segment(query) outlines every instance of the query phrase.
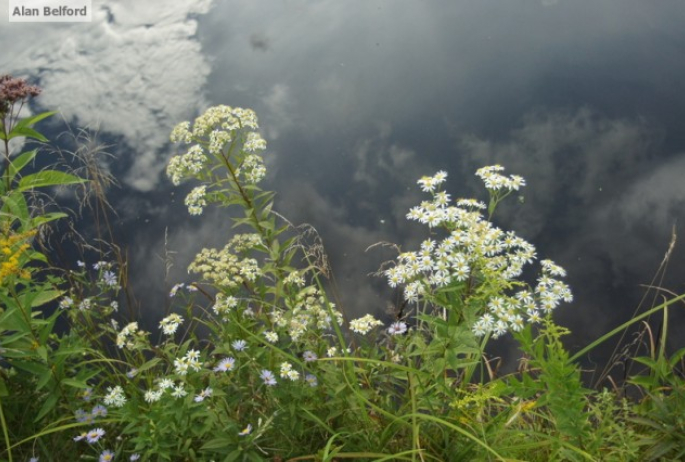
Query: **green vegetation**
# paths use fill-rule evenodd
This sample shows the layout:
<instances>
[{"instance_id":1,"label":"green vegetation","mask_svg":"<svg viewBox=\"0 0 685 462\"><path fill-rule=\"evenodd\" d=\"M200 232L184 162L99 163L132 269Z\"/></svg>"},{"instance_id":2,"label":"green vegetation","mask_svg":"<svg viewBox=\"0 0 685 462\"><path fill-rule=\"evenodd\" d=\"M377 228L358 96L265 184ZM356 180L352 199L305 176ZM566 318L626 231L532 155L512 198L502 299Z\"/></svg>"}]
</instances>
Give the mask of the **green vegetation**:
<instances>
[{"instance_id":1,"label":"green vegetation","mask_svg":"<svg viewBox=\"0 0 685 462\"><path fill-rule=\"evenodd\" d=\"M18 111L39 90L11 77L0 78L0 137L5 143L0 197L0 461L56 460L281 461L399 460L416 461L547 461L551 460L598 461L682 460L685 455L685 384L682 374L683 349L669 356L666 350L668 308L685 297L675 295L571 356L561 341L568 330L553 322L554 308L573 299L562 267L543 259L533 287L521 275L537 258L534 245L492 224L491 217L507 195L526 185L523 177L504 175L500 165L478 169L490 200L453 199L443 189L445 171L417 181L429 198L408 212L407 218L427 225L427 237L418 250L400 252L395 262L386 262L378 273L403 292L405 303L392 322L383 322L370 315L351 320L332 301L329 270L321 242L313 230L295 227L272 209L274 194L258 187L266 172L261 152L266 148L252 110L219 106L175 128L170 138L189 148L169 162L167 173L174 185L188 180L197 182L184 201L192 215L201 215L206 207L223 207L235 230L222 249L203 249L188 266L196 282L173 286L171 311L161 316L158 332L147 332L131 317L120 326L119 302L127 299L125 261L113 243L94 260L74 262L74 269L56 269L41 245L43 230L68 215L38 208L36 193L43 188L73 185L94 190L100 217L106 216L101 176L92 162L81 177L49 168L24 175L39 151L12 154L9 141L20 136L48 142L34 127L51 112L19 120ZM659 338L650 337L648 355L632 359L645 367L628 380L635 397L629 400L622 387L594 390L583 384L577 359L593 348L656 312L665 315ZM522 360L516 372L500 376L485 346L507 334L518 343ZM69 328L55 330L58 320Z\"/></svg>"}]
</instances>

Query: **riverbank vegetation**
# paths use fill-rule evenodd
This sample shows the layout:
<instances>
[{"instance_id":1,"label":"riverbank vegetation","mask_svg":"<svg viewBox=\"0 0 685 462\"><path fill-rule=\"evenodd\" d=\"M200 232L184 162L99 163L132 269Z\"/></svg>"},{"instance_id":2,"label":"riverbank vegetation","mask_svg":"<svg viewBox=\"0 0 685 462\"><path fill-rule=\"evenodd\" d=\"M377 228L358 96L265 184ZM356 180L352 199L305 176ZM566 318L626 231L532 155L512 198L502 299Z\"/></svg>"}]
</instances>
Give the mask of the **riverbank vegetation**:
<instances>
[{"instance_id":1,"label":"riverbank vegetation","mask_svg":"<svg viewBox=\"0 0 685 462\"><path fill-rule=\"evenodd\" d=\"M82 256L65 266L56 265L47 246L50 226L74 215L45 206L45 193L55 188L74 188L103 221L108 213L101 183L108 180L93 161L69 173L54 167L34 168L42 149L13 152L12 145L18 138L50 143L35 127L52 112L19 119L19 111L40 89L6 75L0 79L0 139L3 145L0 202L0 461L98 460L103 461L338 461L342 460L473 461L617 461L682 460L685 456L685 384L681 368L685 350L667 352L668 315L685 297L663 293L664 300L578 351L568 351L563 342L568 330L554 322L555 309L572 309L573 291L564 281L567 272L515 233L493 225L492 216L509 195L525 186L525 180L497 165L478 169L485 200L452 197L444 188L446 171L417 179L426 199L407 211L407 219L425 225L425 239L417 249L398 249L394 261L379 263L379 274L404 297L391 318L380 319L373 313L353 320L335 301L325 250L314 229L296 226L274 211L274 193L258 186L266 174L266 142L259 133L257 115L251 110L219 105L174 129L170 139L180 147L165 171L174 186L188 181L194 186L184 200L190 215L201 215L208 207L220 207L233 228L223 247L203 249L187 266L192 281L179 282L170 290L170 307L149 330L128 304L129 276L124 253L113 243L82 246ZM658 334L646 327L637 342L646 348L620 360L640 365L624 382L593 389L582 381L579 362L588 352L657 313L664 319ZM500 375L497 360L488 354L487 346L504 335L514 338L522 359L512 373Z\"/></svg>"}]
</instances>

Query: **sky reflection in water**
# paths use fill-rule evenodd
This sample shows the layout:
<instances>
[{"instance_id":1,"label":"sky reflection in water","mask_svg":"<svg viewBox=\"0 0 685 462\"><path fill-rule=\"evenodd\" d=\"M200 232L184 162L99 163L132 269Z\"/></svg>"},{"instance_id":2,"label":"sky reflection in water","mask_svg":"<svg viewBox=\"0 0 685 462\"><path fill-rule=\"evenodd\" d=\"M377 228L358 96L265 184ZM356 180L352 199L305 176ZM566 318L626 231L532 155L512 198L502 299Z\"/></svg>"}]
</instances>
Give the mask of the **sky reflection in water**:
<instances>
[{"instance_id":1,"label":"sky reflection in water","mask_svg":"<svg viewBox=\"0 0 685 462\"><path fill-rule=\"evenodd\" d=\"M425 2L412 0L259 2L220 0L156 2L94 0L94 21L88 24L8 24L6 10L0 11L1 71L35 78L44 88L39 109L59 109L69 122L99 127L117 159L108 166L125 186L110 193L121 218L120 231L131 248L132 272L145 311L155 312L173 283L183 281L191 256L203 246L222 246L230 226L223 213L209 212L199 218L188 216L181 202L187 188L173 189L162 171L176 149L167 142L171 127L210 105L225 104L256 109L267 142L268 188L278 191L276 208L295 223L308 222L317 228L327 245L344 305L351 313L382 312L393 299L383 280L366 277L393 254L365 248L379 241L391 241L413 250L425 236L425 229L404 219L407 210L424 198L414 181L443 168L450 173L447 189L455 196L484 196L473 172L484 164L499 163L528 180L521 202L511 201L500 209L497 222L537 245L539 255L565 266L577 301L558 309L557 319L576 331L572 344L583 345L631 314L664 255L674 223L681 234L685 208L685 129L685 29L685 4L676 0L651 3L638 0L478 1ZM677 245L664 285L682 293L685 252ZM165 283L163 262L165 226L177 264Z\"/></svg>"}]
</instances>

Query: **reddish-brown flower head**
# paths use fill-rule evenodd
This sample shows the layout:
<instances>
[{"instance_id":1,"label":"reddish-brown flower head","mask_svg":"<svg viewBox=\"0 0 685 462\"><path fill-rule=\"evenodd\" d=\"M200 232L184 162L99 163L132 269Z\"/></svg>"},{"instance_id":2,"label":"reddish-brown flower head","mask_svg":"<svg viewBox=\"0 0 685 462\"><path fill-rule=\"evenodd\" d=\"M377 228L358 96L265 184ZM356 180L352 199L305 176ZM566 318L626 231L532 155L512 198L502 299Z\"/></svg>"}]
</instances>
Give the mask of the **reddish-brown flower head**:
<instances>
[{"instance_id":1,"label":"reddish-brown flower head","mask_svg":"<svg viewBox=\"0 0 685 462\"><path fill-rule=\"evenodd\" d=\"M16 102L23 102L30 97L38 96L41 92L41 89L37 86L28 84L25 79L19 78L15 78L10 75L2 75L0 78L0 113L7 113Z\"/></svg>"}]
</instances>

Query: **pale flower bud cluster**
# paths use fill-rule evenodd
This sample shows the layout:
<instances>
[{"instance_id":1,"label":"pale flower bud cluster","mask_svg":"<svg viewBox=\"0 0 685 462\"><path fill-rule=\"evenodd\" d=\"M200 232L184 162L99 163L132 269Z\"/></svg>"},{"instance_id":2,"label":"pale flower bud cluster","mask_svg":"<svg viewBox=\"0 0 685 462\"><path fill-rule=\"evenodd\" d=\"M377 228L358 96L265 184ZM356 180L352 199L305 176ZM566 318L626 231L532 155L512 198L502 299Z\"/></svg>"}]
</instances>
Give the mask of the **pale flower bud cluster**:
<instances>
[{"instance_id":1,"label":"pale flower bud cluster","mask_svg":"<svg viewBox=\"0 0 685 462\"><path fill-rule=\"evenodd\" d=\"M207 165L211 162L218 162L224 166L229 160L229 156L233 157L233 166L245 181L251 184L256 184L264 178L266 170L263 160L257 153L266 149L266 142L257 131L258 125L256 114L252 110L221 105L208 109L194 121L192 125L188 122L182 122L173 129L170 138L172 142L195 143L184 155L175 156L170 159L166 172L174 185L178 185L185 179L197 178L204 179L201 175L204 169L211 170ZM193 189L185 201L191 214L199 215L207 204L205 186Z\"/></svg>"},{"instance_id":2,"label":"pale flower bud cluster","mask_svg":"<svg viewBox=\"0 0 685 462\"><path fill-rule=\"evenodd\" d=\"M208 160L202 147L196 144L191 147L186 154L179 156L175 156L171 158L167 167L166 171L171 180L174 185L178 186L182 180L194 177L202 171Z\"/></svg>"},{"instance_id":3,"label":"pale flower bud cluster","mask_svg":"<svg viewBox=\"0 0 685 462\"><path fill-rule=\"evenodd\" d=\"M275 310L270 313L271 322L280 328L285 328L293 341L298 341L309 331L319 331L332 328L332 321L330 313L332 311L335 317L335 322L342 326L343 319L342 315L335 307L335 305L327 301L319 292L315 286L308 286L301 290L297 295L292 303L291 309L285 311L279 310Z\"/></svg>"},{"instance_id":4,"label":"pale flower bud cluster","mask_svg":"<svg viewBox=\"0 0 685 462\"><path fill-rule=\"evenodd\" d=\"M481 168L477 170L476 175L483 180L485 185L488 190L498 191L503 189L511 191L517 191L526 184L523 177L516 175L512 175L507 177L497 172L505 171L505 168L499 165L494 165Z\"/></svg>"},{"instance_id":5,"label":"pale flower bud cluster","mask_svg":"<svg viewBox=\"0 0 685 462\"><path fill-rule=\"evenodd\" d=\"M195 187L186 197L184 202L187 207L190 214L193 215L201 215L203 211L203 208L207 206L206 195L206 185L200 185L202 186Z\"/></svg>"},{"instance_id":6,"label":"pale flower bud cluster","mask_svg":"<svg viewBox=\"0 0 685 462\"><path fill-rule=\"evenodd\" d=\"M214 305L211 307L215 314L225 320L227 320L228 313L233 309L237 307L238 303L238 299L233 296L227 296L222 293L217 293Z\"/></svg>"},{"instance_id":7,"label":"pale flower bud cluster","mask_svg":"<svg viewBox=\"0 0 685 462\"><path fill-rule=\"evenodd\" d=\"M236 174L243 178L248 184L257 184L263 179L266 174L266 169L262 157L257 155L252 154L247 156L246 156L241 167L236 172Z\"/></svg>"},{"instance_id":8,"label":"pale flower bud cluster","mask_svg":"<svg viewBox=\"0 0 685 462\"><path fill-rule=\"evenodd\" d=\"M372 315L368 314L363 317L350 321L350 326L351 330L362 335L365 335L369 332L375 327L383 325L382 321L376 320Z\"/></svg>"},{"instance_id":9,"label":"pale flower bud cluster","mask_svg":"<svg viewBox=\"0 0 685 462\"><path fill-rule=\"evenodd\" d=\"M431 228L442 227L448 234L441 240L427 239L421 245L419 251L405 252L399 255L397 265L383 272L392 288L403 284L405 301L415 302L427 294L455 284L470 281L483 284L503 292L517 284L516 278L520 277L526 264L531 264L536 257L535 247L512 232L506 232L493 225L483 214L486 205L473 199L460 199L452 206L449 194L437 190L448 175L444 172L438 172L434 177L422 177L418 182L422 189L432 194L433 200L423 202L408 213L407 218L427 225ZM523 290L511 296L505 295L493 298L488 304L487 311L473 326L473 331L478 335L492 334L495 338L509 330L518 331L523 328L524 321L535 322L540 320L540 311L549 312L562 300L569 301L573 298L566 284L551 278L565 276L564 269L545 259L542 266L544 276L533 293ZM504 169L500 165L479 169L477 175L484 179L487 188L493 191L517 189L525 184L523 178L514 175L507 178L498 173Z\"/></svg>"},{"instance_id":10,"label":"pale flower bud cluster","mask_svg":"<svg viewBox=\"0 0 685 462\"><path fill-rule=\"evenodd\" d=\"M201 274L204 280L225 288L237 288L245 282L253 282L261 274L257 260L250 258L240 258L235 253L242 253L247 249L261 244L261 240L251 234L247 235L236 235L222 250L212 249L203 249L189 266L188 271Z\"/></svg>"},{"instance_id":11,"label":"pale flower bud cluster","mask_svg":"<svg viewBox=\"0 0 685 462\"><path fill-rule=\"evenodd\" d=\"M116 341L116 345L121 349L125 347L131 350L135 348L135 336L143 336L146 334L142 331L138 331L138 322L132 322L122 329L117 335Z\"/></svg>"}]
</instances>

